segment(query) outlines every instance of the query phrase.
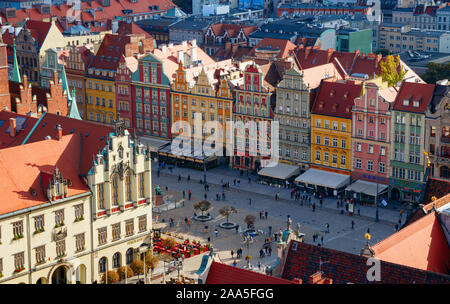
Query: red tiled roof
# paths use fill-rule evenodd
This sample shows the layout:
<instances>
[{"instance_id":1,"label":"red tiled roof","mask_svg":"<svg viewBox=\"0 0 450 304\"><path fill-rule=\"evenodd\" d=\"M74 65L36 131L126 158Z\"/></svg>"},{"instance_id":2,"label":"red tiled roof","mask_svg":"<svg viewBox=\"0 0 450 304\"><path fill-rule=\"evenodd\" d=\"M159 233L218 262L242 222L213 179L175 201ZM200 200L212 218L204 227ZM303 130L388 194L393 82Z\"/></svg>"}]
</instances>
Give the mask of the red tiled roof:
<instances>
[{"instance_id":1,"label":"red tiled roof","mask_svg":"<svg viewBox=\"0 0 450 304\"><path fill-rule=\"evenodd\" d=\"M73 133L80 134L81 138L82 156L79 173L82 175L87 175L92 166L93 156L95 154L106 145L107 135L114 131L112 126L103 125L98 123L82 120L73 119L68 117L46 113L28 139L27 144L44 140L46 136L50 136L55 139L55 130L56 124L61 124L63 135L68 135ZM24 139L30 133L31 129L38 120L31 117L27 119L27 128L17 135ZM9 125L9 117L22 116L3 110L0 114L0 119L7 118L4 124ZM10 135L6 133L5 125L0 128L0 141L8 142L6 137ZM9 146L20 145L23 140L15 140L9 142Z\"/></svg>"},{"instance_id":2,"label":"red tiled roof","mask_svg":"<svg viewBox=\"0 0 450 304\"><path fill-rule=\"evenodd\" d=\"M283 271L282 278L289 280L300 279L305 283L309 281L310 274L316 273L319 269L321 261L329 261L321 265L321 270L326 278L332 279L333 283L340 284L354 283L359 284L368 284L372 283L387 284L399 284L450 283L450 276L431 272L409 267L384 261L380 261L381 282L371 282L367 280L367 274L372 264L367 265L367 258L357 255L317 246L301 242L291 241ZM296 243L296 250L291 249L294 243Z\"/></svg>"},{"instance_id":3,"label":"red tiled roof","mask_svg":"<svg viewBox=\"0 0 450 304\"><path fill-rule=\"evenodd\" d=\"M41 47L52 25L52 23L51 22L47 22L32 20L31 19L26 21L25 27L30 30L31 34L38 44L39 48ZM63 31L61 26L58 22L54 23L61 32Z\"/></svg>"},{"instance_id":4,"label":"red tiled roof","mask_svg":"<svg viewBox=\"0 0 450 304\"><path fill-rule=\"evenodd\" d=\"M450 202L450 183L448 182L433 179L429 179L427 183L427 188L424 200L424 202L430 202L421 208L415 211L415 213L409 218L405 224L406 225L413 223L418 220L427 215L433 208L437 209L441 207ZM434 201L430 201L432 196L442 197ZM436 191L440 189L441 187L442 192ZM431 193L430 189L433 189Z\"/></svg>"},{"instance_id":5,"label":"red tiled roof","mask_svg":"<svg viewBox=\"0 0 450 304\"><path fill-rule=\"evenodd\" d=\"M450 251L444 233L437 217L436 212L432 212L422 218L407 226L372 247L375 252L375 257L381 260L438 273L447 274L450 267Z\"/></svg>"},{"instance_id":6,"label":"red tiled roof","mask_svg":"<svg viewBox=\"0 0 450 304\"><path fill-rule=\"evenodd\" d=\"M13 112L5 111L0 111L0 149L3 149L9 147L20 145L26 137L33 127L38 120L37 118L18 114ZM11 137L9 134L10 118L17 118L25 120L25 122L23 125L23 130L16 130L16 137ZM19 128L19 125L16 126Z\"/></svg>"},{"instance_id":7,"label":"red tiled roof","mask_svg":"<svg viewBox=\"0 0 450 304\"><path fill-rule=\"evenodd\" d=\"M344 118L351 119L352 115L351 111L355 98L361 96L362 84L358 84L354 81L347 80L342 82L323 81L316 98L311 113L321 115L340 117Z\"/></svg>"},{"instance_id":8,"label":"red tiled roof","mask_svg":"<svg viewBox=\"0 0 450 304\"><path fill-rule=\"evenodd\" d=\"M53 172L56 165L64 178L69 178L73 185L68 187L68 197L83 193L90 191L86 184L78 175L80 148L80 135L74 134L65 136L60 140L42 140L38 142L30 144L17 146L0 150L0 174L2 178L0 185L0 191L2 194L2 199L0 205L0 214L3 214L23 209L41 204L48 201L48 199L40 184L40 178L41 172ZM36 195L32 194L31 188L36 191Z\"/></svg>"},{"instance_id":9,"label":"red tiled roof","mask_svg":"<svg viewBox=\"0 0 450 304\"><path fill-rule=\"evenodd\" d=\"M277 58L286 58L291 55L289 54L297 47L293 43L286 39L284 39L264 38L254 47L250 54L254 57L256 50L261 49L274 50L278 50L280 51L278 55L277 54Z\"/></svg>"},{"instance_id":10,"label":"red tiled roof","mask_svg":"<svg viewBox=\"0 0 450 304\"><path fill-rule=\"evenodd\" d=\"M153 36L144 30L133 22L129 23L125 22L121 22L119 27L117 31L117 34L122 35L140 34L144 34L146 38L152 38Z\"/></svg>"},{"instance_id":11,"label":"red tiled roof","mask_svg":"<svg viewBox=\"0 0 450 304\"><path fill-rule=\"evenodd\" d=\"M130 43L130 36L117 35L113 34L106 34L99 49L97 53L91 62L88 68L104 69L102 70L116 71L119 64L119 60L125 52L125 45ZM111 59L108 62L108 57Z\"/></svg>"},{"instance_id":12,"label":"red tiled roof","mask_svg":"<svg viewBox=\"0 0 450 304\"><path fill-rule=\"evenodd\" d=\"M210 267L207 278L205 284L294 284L293 282L283 279L267 275L244 269L236 267L213 261Z\"/></svg>"},{"instance_id":13,"label":"red tiled roof","mask_svg":"<svg viewBox=\"0 0 450 304\"><path fill-rule=\"evenodd\" d=\"M223 36L227 31L228 33L229 38L237 38L238 35L241 29L243 29L244 34L248 37L251 33L257 30L257 26L253 26L234 24L230 24L218 23L210 26L213 31L215 36Z\"/></svg>"},{"instance_id":14,"label":"red tiled roof","mask_svg":"<svg viewBox=\"0 0 450 304\"><path fill-rule=\"evenodd\" d=\"M405 111L409 112L420 113L425 113L427 107L433 96L435 85L431 84L411 82L407 82L403 81L399 91L393 105L393 110ZM419 107L414 107L414 102L419 100ZM404 100L409 100L408 106L403 105Z\"/></svg>"}]
</instances>

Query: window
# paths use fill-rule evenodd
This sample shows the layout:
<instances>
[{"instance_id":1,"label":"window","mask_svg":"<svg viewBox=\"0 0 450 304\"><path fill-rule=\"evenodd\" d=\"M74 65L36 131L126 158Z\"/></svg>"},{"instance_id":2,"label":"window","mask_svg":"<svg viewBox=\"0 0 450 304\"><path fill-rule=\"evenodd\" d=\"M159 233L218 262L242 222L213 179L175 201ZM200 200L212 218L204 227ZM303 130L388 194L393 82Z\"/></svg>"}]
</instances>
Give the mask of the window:
<instances>
[{"instance_id":1,"label":"window","mask_svg":"<svg viewBox=\"0 0 450 304\"><path fill-rule=\"evenodd\" d=\"M321 159L321 152L320 151L316 151L316 160L320 161Z\"/></svg>"},{"instance_id":2,"label":"window","mask_svg":"<svg viewBox=\"0 0 450 304\"><path fill-rule=\"evenodd\" d=\"M338 130L338 123L337 122L333 122L333 130Z\"/></svg>"},{"instance_id":3,"label":"window","mask_svg":"<svg viewBox=\"0 0 450 304\"><path fill-rule=\"evenodd\" d=\"M363 136L363 129L357 129L357 136Z\"/></svg>"},{"instance_id":4,"label":"window","mask_svg":"<svg viewBox=\"0 0 450 304\"><path fill-rule=\"evenodd\" d=\"M380 155L385 156L386 154L386 147L381 147L380 150Z\"/></svg>"},{"instance_id":5,"label":"window","mask_svg":"<svg viewBox=\"0 0 450 304\"><path fill-rule=\"evenodd\" d=\"M102 257L99 261L99 273L105 273L106 271L106 257Z\"/></svg>"},{"instance_id":6,"label":"window","mask_svg":"<svg viewBox=\"0 0 450 304\"><path fill-rule=\"evenodd\" d=\"M344 148L345 150L346 146L346 140L342 139L344 140L341 140L341 148Z\"/></svg>"},{"instance_id":7,"label":"window","mask_svg":"<svg viewBox=\"0 0 450 304\"><path fill-rule=\"evenodd\" d=\"M139 233L147 231L147 216L145 215L138 217Z\"/></svg>"},{"instance_id":8,"label":"window","mask_svg":"<svg viewBox=\"0 0 450 304\"><path fill-rule=\"evenodd\" d=\"M42 215L34 217L35 233L37 233L43 231L44 231L44 215Z\"/></svg>"},{"instance_id":9,"label":"window","mask_svg":"<svg viewBox=\"0 0 450 304\"><path fill-rule=\"evenodd\" d=\"M36 263L39 264L44 263L46 259L45 252L45 245L40 246L35 248L36 259Z\"/></svg>"},{"instance_id":10,"label":"window","mask_svg":"<svg viewBox=\"0 0 450 304\"><path fill-rule=\"evenodd\" d=\"M338 140L335 138L333 138L332 142L332 146L335 147L339 146L338 145Z\"/></svg>"},{"instance_id":11,"label":"window","mask_svg":"<svg viewBox=\"0 0 450 304\"><path fill-rule=\"evenodd\" d=\"M84 208L83 204L80 204L75 206L75 220L78 221L83 219L84 217Z\"/></svg>"},{"instance_id":12,"label":"window","mask_svg":"<svg viewBox=\"0 0 450 304\"><path fill-rule=\"evenodd\" d=\"M132 190L131 179L131 175L129 172L126 176L125 184L126 186L126 200L128 201L132 201Z\"/></svg>"},{"instance_id":13,"label":"window","mask_svg":"<svg viewBox=\"0 0 450 304\"><path fill-rule=\"evenodd\" d=\"M134 220L132 219L128 220L127 220L125 225L126 227L126 235L127 237L133 235L134 233Z\"/></svg>"},{"instance_id":14,"label":"window","mask_svg":"<svg viewBox=\"0 0 450 304\"><path fill-rule=\"evenodd\" d=\"M378 172L381 173L385 173L385 164L386 163L380 162L378 164Z\"/></svg>"},{"instance_id":15,"label":"window","mask_svg":"<svg viewBox=\"0 0 450 304\"><path fill-rule=\"evenodd\" d=\"M98 208L101 209L105 209L104 192L104 184L102 183L100 184L97 185L98 198L97 196L98 202Z\"/></svg>"},{"instance_id":16,"label":"window","mask_svg":"<svg viewBox=\"0 0 450 304\"><path fill-rule=\"evenodd\" d=\"M321 125L321 121L322 120L318 119L316 121L316 127L319 127L320 129Z\"/></svg>"},{"instance_id":17,"label":"window","mask_svg":"<svg viewBox=\"0 0 450 304\"><path fill-rule=\"evenodd\" d=\"M118 186L119 180L118 182L118 177L116 174L113 178L112 183L112 201L113 205L117 206L119 203L118 190Z\"/></svg>"},{"instance_id":18,"label":"window","mask_svg":"<svg viewBox=\"0 0 450 304\"><path fill-rule=\"evenodd\" d=\"M341 131L346 132L346 123L341 123Z\"/></svg>"},{"instance_id":19,"label":"window","mask_svg":"<svg viewBox=\"0 0 450 304\"><path fill-rule=\"evenodd\" d=\"M380 122L383 126L386 122L385 117L380 117Z\"/></svg>"},{"instance_id":20,"label":"window","mask_svg":"<svg viewBox=\"0 0 450 304\"><path fill-rule=\"evenodd\" d=\"M357 152L361 152L362 150L362 144L361 143L357 143L356 146L356 150Z\"/></svg>"},{"instance_id":21,"label":"window","mask_svg":"<svg viewBox=\"0 0 450 304\"><path fill-rule=\"evenodd\" d=\"M64 239L62 240L56 241L56 256L59 257L63 256L67 253L66 252L65 240Z\"/></svg>"},{"instance_id":22,"label":"window","mask_svg":"<svg viewBox=\"0 0 450 304\"><path fill-rule=\"evenodd\" d=\"M415 171L415 179L416 181L420 181L421 177L420 179L421 176L421 172L419 171Z\"/></svg>"},{"instance_id":23,"label":"window","mask_svg":"<svg viewBox=\"0 0 450 304\"><path fill-rule=\"evenodd\" d=\"M355 162L355 166L357 169L361 169L362 168L362 164L361 159L356 159Z\"/></svg>"},{"instance_id":24,"label":"window","mask_svg":"<svg viewBox=\"0 0 450 304\"><path fill-rule=\"evenodd\" d=\"M328 137L324 137L324 145L329 146L329 138Z\"/></svg>"},{"instance_id":25,"label":"window","mask_svg":"<svg viewBox=\"0 0 450 304\"><path fill-rule=\"evenodd\" d=\"M337 154L332 154L332 162L333 164L337 164Z\"/></svg>"},{"instance_id":26,"label":"window","mask_svg":"<svg viewBox=\"0 0 450 304\"><path fill-rule=\"evenodd\" d=\"M101 245L106 244L107 240L107 227L103 227L98 229L98 241L99 245Z\"/></svg>"},{"instance_id":27,"label":"window","mask_svg":"<svg viewBox=\"0 0 450 304\"><path fill-rule=\"evenodd\" d=\"M368 152L369 154L373 154L374 152L374 146L371 144L369 144L368 148Z\"/></svg>"},{"instance_id":28,"label":"window","mask_svg":"<svg viewBox=\"0 0 450 304\"><path fill-rule=\"evenodd\" d=\"M60 210L55 211L55 225L58 226L63 226L64 224L64 210L62 209Z\"/></svg>"},{"instance_id":29,"label":"window","mask_svg":"<svg viewBox=\"0 0 450 304\"><path fill-rule=\"evenodd\" d=\"M121 265L120 260L120 253L116 252L113 256L113 268L119 268L121 266L120 263Z\"/></svg>"},{"instance_id":30,"label":"window","mask_svg":"<svg viewBox=\"0 0 450 304\"><path fill-rule=\"evenodd\" d=\"M374 131L373 130L369 130L368 132L368 136L369 138L373 138L374 136Z\"/></svg>"},{"instance_id":31,"label":"window","mask_svg":"<svg viewBox=\"0 0 450 304\"><path fill-rule=\"evenodd\" d=\"M86 234L83 233L75 235L76 248L76 252L77 252L81 251L85 249L85 235Z\"/></svg>"},{"instance_id":32,"label":"window","mask_svg":"<svg viewBox=\"0 0 450 304\"><path fill-rule=\"evenodd\" d=\"M374 123L374 117L373 116L369 116L369 123Z\"/></svg>"},{"instance_id":33,"label":"window","mask_svg":"<svg viewBox=\"0 0 450 304\"><path fill-rule=\"evenodd\" d=\"M341 165L345 165L346 163L346 157L347 156L343 155L341 157Z\"/></svg>"},{"instance_id":34,"label":"window","mask_svg":"<svg viewBox=\"0 0 450 304\"><path fill-rule=\"evenodd\" d=\"M24 252L19 252L21 253L14 254L14 263L15 269L24 269L25 260L24 259Z\"/></svg>"},{"instance_id":35,"label":"window","mask_svg":"<svg viewBox=\"0 0 450 304\"><path fill-rule=\"evenodd\" d=\"M321 142L321 138L318 134L316 137L316 144L319 144L320 146Z\"/></svg>"},{"instance_id":36,"label":"window","mask_svg":"<svg viewBox=\"0 0 450 304\"><path fill-rule=\"evenodd\" d=\"M330 121L326 120L324 122L324 128L328 129L329 127L329 122Z\"/></svg>"},{"instance_id":37,"label":"window","mask_svg":"<svg viewBox=\"0 0 450 304\"><path fill-rule=\"evenodd\" d=\"M117 223L112 225L112 241L116 241L120 239L120 233L121 235L120 228L120 223Z\"/></svg>"},{"instance_id":38,"label":"window","mask_svg":"<svg viewBox=\"0 0 450 304\"><path fill-rule=\"evenodd\" d=\"M141 198L145 197L145 182L144 182L145 180L144 173L140 173L138 178L139 180L139 197Z\"/></svg>"},{"instance_id":39,"label":"window","mask_svg":"<svg viewBox=\"0 0 450 304\"><path fill-rule=\"evenodd\" d=\"M373 171L373 162L372 160L368 160L367 163L367 170L369 171Z\"/></svg>"},{"instance_id":40,"label":"window","mask_svg":"<svg viewBox=\"0 0 450 304\"><path fill-rule=\"evenodd\" d=\"M18 221L13 223L13 232L14 238L19 238L23 237L23 221Z\"/></svg>"}]
</instances>

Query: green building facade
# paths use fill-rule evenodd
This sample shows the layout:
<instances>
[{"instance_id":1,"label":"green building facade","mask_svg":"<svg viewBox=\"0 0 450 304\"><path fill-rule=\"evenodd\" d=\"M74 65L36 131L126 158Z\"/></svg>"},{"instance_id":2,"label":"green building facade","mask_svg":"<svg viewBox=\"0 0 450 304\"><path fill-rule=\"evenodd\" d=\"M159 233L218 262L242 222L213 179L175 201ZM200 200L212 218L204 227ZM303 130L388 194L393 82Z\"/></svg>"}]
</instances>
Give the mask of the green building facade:
<instances>
[{"instance_id":1,"label":"green building facade","mask_svg":"<svg viewBox=\"0 0 450 304\"><path fill-rule=\"evenodd\" d=\"M354 52L358 49L360 53L368 54L372 52L372 30L370 29L359 30L355 29L342 29L337 31L336 32L336 50L344 52Z\"/></svg>"}]
</instances>

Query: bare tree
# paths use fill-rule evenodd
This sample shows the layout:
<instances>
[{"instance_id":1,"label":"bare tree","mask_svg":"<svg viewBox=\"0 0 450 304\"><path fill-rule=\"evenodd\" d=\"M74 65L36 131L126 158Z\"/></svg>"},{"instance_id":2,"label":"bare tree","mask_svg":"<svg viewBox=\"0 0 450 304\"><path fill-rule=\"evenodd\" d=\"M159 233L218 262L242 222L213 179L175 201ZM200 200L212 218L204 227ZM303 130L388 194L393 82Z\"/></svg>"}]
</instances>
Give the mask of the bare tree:
<instances>
[{"instance_id":1,"label":"bare tree","mask_svg":"<svg viewBox=\"0 0 450 304\"><path fill-rule=\"evenodd\" d=\"M205 200L198 202L195 204L194 205L194 209L196 210L200 210L202 214L202 218L204 216L204 212L208 211L211 207L211 203L209 201Z\"/></svg>"},{"instance_id":2,"label":"bare tree","mask_svg":"<svg viewBox=\"0 0 450 304\"><path fill-rule=\"evenodd\" d=\"M221 215L226 217L226 223L229 224L229 216L234 213L237 213L237 209L235 207L231 206L226 206L219 210L219 212Z\"/></svg>"},{"instance_id":3,"label":"bare tree","mask_svg":"<svg viewBox=\"0 0 450 304\"><path fill-rule=\"evenodd\" d=\"M248 228L254 227L253 226L256 220L256 217L253 215L247 215L244 220L244 221L247 225L247 229Z\"/></svg>"}]
</instances>

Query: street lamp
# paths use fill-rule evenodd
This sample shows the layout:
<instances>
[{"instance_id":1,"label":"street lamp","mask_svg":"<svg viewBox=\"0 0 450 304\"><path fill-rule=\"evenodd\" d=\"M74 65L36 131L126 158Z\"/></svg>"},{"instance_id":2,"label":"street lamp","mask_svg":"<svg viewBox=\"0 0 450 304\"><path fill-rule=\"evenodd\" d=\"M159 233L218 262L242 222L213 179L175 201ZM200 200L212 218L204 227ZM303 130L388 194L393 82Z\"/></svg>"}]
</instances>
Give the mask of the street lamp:
<instances>
[{"instance_id":1,"label":"street lamp","mask_svg":"<svg viewBox=\"0 0 450 304\"><path fill-rule=\"evenodd\" d=\"M244 239L243 244L245 244L247 249L247 254L246 256L247 264L248 269L250 264L250 259L247 257L251 256L249 254L249 247L252 242L253 244L253 237L251 235L247 235L243 237L245 238Z\"/></svg>"},{"instance_id":2,"label":"street lamp","mask_svg":"<svg viewBox=\"0 0 450 304\"><path fill-rule=\"evenodd\" d=\"M203 170L204 176L203 180L205 186L206 184L206 158L204 158L203 163Z\"/></svg>"},{"instance_id":3,"label":"street lamp","mask_svg":"<svg viewBox=\"0 0 450 304\"><path fill-rule=\"evenodd\" d=\"M180 258L176 264L176 266L178 273L178 282L180 282L180 271L184 270L183 269L183 263L181 259Z\"/></svg>"},{"instance_id":4,"label":"street lamp","mask_svg":"<svg viewBox=\"0 0 450 304\"><path fill-rule=\"evenodd\" d=\"M378 168L377 169L377 181L376 194L375 198L376 210L376 217L375 222L379 222L379 209L378 198L379 180L379 165L381 157L381 153L378 157L377 164Z\"/></svg>"}]
</instances>

